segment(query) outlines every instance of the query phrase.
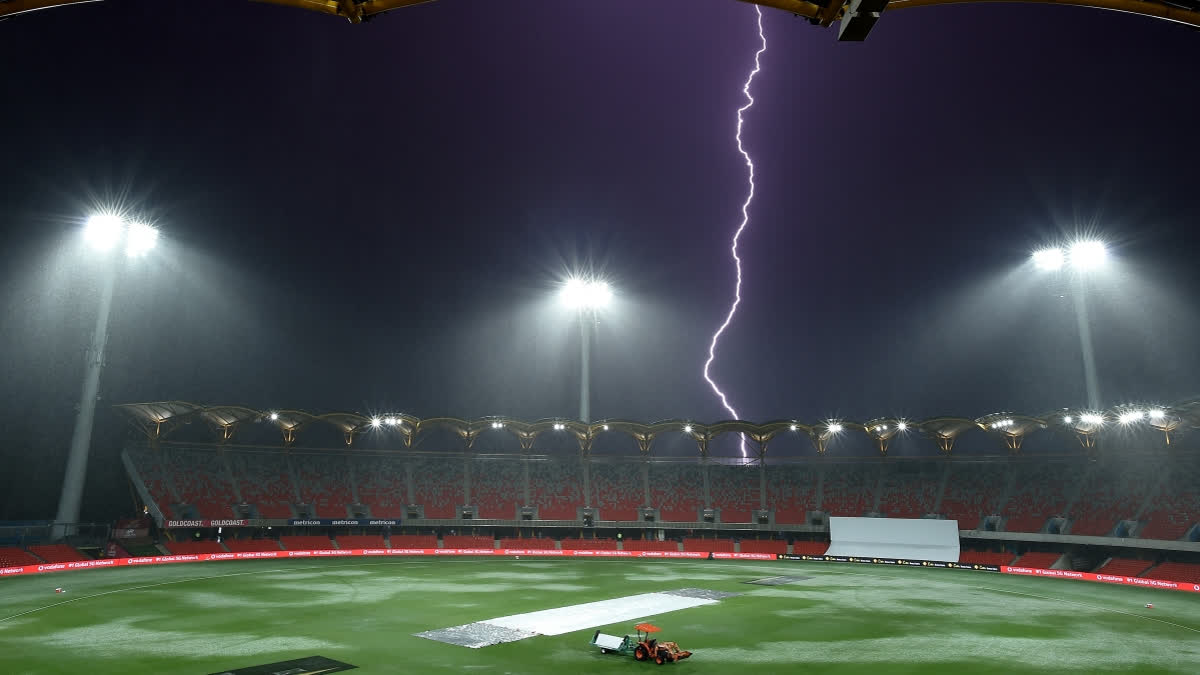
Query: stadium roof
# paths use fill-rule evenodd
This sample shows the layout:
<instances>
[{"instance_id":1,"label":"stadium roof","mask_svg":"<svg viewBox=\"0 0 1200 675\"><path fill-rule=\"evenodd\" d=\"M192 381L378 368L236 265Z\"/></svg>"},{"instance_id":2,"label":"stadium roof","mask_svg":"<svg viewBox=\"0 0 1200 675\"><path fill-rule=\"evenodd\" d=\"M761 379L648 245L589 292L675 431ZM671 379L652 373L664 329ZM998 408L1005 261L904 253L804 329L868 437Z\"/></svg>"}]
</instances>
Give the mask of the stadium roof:
<instances>
[{"instance_id":1,"label":"stadium roof","mask_svg":"<svg viewBox=\"0 0 1200 675\"><path fill-rule=\"evenodd\" d=\"M530 449L537 437L549 432L569 433L576 438L582 451L589 451L596 436L607 433L622 433L634 439L643 453L648 453L655 438L666 433L681 433L695 440L702 454L707 454L709 442L723 434L740 434L754 442L761 456L775 436L789 432L805 434L821 454L838 435L859 430L875 441L881 453L886 454L889 442L899 434L916 432L934 440L943 452L950 453L959 435L976 429L999 437L1015 453L1028 434L1053 428L1073 433L1085 447L1093 447L1096 435L1108 428L1143 424L1163 432L1168 445L1173 435L1187 428L1200 428L1200 398L1168 406L1123 405L1106 411L1074 411L1063 409L1035 416L996 412L973 419L958 417L934 417L920 422L888 417L862 423L844 420L825 420L809 424L793 420L776 420L758 423L735 419L706 424L680 419L647 423L625 420L605 420L589 423L558 418L528 421L499 416L469 419L449 417L419 418L402 413L369 415L353 412L310 413L298 410L261 410L231 405L203 405L179 401L122 404L115 407L151 439L164 439L180 427L200 419L213 428L223 442L231 439L239 426L245 422L268 423L278 428L285 444L291 445L302 430L317 423L338 429L350 446L358 435L373 431L398 432L409 448L419 435L435 429L449 430L461 438L468 449L483 432L493 430L514 434L523 449Z\"/></svg>"}]
</instances>

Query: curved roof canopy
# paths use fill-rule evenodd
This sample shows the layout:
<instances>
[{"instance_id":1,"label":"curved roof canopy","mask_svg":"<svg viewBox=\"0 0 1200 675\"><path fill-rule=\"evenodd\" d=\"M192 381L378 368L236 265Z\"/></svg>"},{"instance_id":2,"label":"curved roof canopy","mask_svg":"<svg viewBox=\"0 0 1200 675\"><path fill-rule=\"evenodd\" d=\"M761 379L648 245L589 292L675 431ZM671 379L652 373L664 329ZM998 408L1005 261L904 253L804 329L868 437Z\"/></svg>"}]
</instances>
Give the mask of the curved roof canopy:
<instances>
[{"instance_id":1,"label":"curved roof canopy","mask_svg":"<svg viewBox=\"0 0 1200 675\"><path fill-rule=\"evenodd\" d=\"M1046 429L1057 429L1089 437L1106 429L1143 425L1165 432L1169 444L1171 435L1189 428L1200 428L1200 401L1187 401L1175 406L1123 406L1107 411L1082 414L1050 413L1041 416L995 413L972 419L961 417L936 417L918 422L883 416L864 423L842 420L828 420L807 424L792 420L774 420L762 423L730 419L709 424L680 419L647 423L625 420L603 420L592 423L564 419L522 420L498 416L470 419L451 417L419 418L406 414L366 415L355 412L335 412L316 414L298 410L261 410L235 405L203 405L180 401L121 404L115 407L150 438L164 439L181 427L199 419L218 431L221 440L229 441L242 423L269 423L279 430L286 445L294 442L298 433L315 424L330 426L342 433L348 446L366 432L399 433L408 447L419 435L446 429L459 437L469 449L483 432L511 433L527 451L542 434L558 434L576 438L584 452L601 433L625 434L637 442L643 453L647 453L655 438L664 434L680 433L696 441L702 454L706 454L708 443L723 434L740 434L757 446L759 454L765 453L770 441L782 434L797 433L807 435L821 454L836 437L855 431L864 433L878 444L881 453L886 453L888 442L903 433L918 432L935 440L943 452L950 452L959 435L970 430L981 430L1000 437L1011 451L1018 451L1025 436Z\"/></svg>"}]
</instances>

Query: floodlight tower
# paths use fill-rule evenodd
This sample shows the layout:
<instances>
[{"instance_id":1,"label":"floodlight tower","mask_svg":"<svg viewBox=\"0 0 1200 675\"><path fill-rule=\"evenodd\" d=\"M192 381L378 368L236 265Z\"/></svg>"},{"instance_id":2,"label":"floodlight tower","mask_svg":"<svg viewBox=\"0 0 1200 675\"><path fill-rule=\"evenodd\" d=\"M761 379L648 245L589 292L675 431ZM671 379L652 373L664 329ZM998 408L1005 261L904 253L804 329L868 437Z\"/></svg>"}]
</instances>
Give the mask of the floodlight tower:
<instances>
[{"instance_id":1,"label":"floodlight tower","mask_svg":"<svg viewBox=\"0 0 1200 675\"><path fill-rule=\"evenodd\" d=\"M105 260L103 265L97 318L94 332L85 359L85 370L78 413L76 418L52 538L58 540L73 532L72 527L78 522L94 420L95 409L108 334L108 326L115 285L116 262ZM123 244L126 256L137 259L156 247L158 230L149 224L128 221L121 216L110 214L95 214L87 220L83 232L84 240L97 255L105 256Z\"/></svg>"},{"instance_id":2,"label":"floodlight tower","mask_svg":"<svg viewBox=\"0 0 1200 675\"><path fill-rule=\"evenodd\" d=\"M560 299L564 306L576 311L580 328L581 340L580 410L579 421L586 423L590 421L590 335L592 329L598 321L599 313L611 303L613 294L609 284L603 280L572 277L565 283L560 292Z\"/></svg>"},{"instance_id":3,"label":"floodlight tower","mask_svg":"<svg viewBox=\"0 0 1200 675\"><path fill-rule=\"evenodd\" d=\"M1086 295L1086 276L1106 266L1108 255L1106 243L1098 240L1077 240L1065 247L1044 248L1033 253L1031 259L1035 267L1042 272L1057 273L1067 268L1072 286L1072 299L1075 311L1083 365L1087 402L1090 409L1095 411L1100 409L1100 396Z\"/></svg>"}]
</instances>

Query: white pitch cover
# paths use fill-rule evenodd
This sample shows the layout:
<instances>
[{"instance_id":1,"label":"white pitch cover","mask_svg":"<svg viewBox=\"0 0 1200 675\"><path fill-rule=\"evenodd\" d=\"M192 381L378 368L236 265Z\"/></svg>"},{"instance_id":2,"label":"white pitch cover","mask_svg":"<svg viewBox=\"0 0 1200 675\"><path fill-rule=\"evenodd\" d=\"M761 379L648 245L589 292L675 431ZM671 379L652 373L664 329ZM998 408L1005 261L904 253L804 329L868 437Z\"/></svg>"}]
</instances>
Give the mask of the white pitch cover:
<instances>
[{"instance_id":1,"label":"white pitch cover","mask_svg":"<svg viewBox=\"0 0 1200 675\"><path fill-rule=\"evenodd\" d=\"M831 544L826 555L839 556L872 557L953 562L959 560L959 528L956 520L878 518L853 517L830 517Z\"/></svg>"}]
</instances>

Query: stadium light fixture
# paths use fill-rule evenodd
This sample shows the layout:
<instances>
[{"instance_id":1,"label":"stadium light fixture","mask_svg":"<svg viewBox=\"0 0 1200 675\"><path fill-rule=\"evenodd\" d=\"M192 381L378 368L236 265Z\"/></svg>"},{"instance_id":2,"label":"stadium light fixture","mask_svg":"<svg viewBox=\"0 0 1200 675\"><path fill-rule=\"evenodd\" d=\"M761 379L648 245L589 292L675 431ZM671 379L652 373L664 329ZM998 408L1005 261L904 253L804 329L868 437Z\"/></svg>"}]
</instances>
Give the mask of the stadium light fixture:
<instances>
[{"instance_id":1,"label":"stadium light fixture","mask_svg":"<svg viewBox=\"0 0 1200 675\"><path fill-rule=\"evenodd\" d=\"M127 225L125 234L126 248L126 254L130 257L142 257L156 246L158 237L158 230L152 226L144 223L131 222Z\"/></svg>"},{"instance_id":2,"label":"stadium light fixture","mask_svg":"<svg viewBox=\"0 0 1200 675\"><path fill-rule=\"evenodd\" d=\"M381 427L382 421L379 417L372 417L370 421L371 427L377 429Z\"/></svg>"},{"instance_id":3,"label":"stadium light fixture","mask_svg":"<svg viewBox=\"0 0 1200 675\"><path fill-rule=\"evenodd\" d=\"M271 412L269 416L271 421L276 421L280 418L277 412Z\"/></svg>"},{"instance_id":4,"label":"stadium light fixture","mask_svg":"<svg viewBox=\"0 0 1200 675\"><path fill-rule=\"evenodd\" d=\"M111 214L100 213L90 216L85 223L84 238L96 251L107 252L116 246L120 239L124 228L124 222L121 217Z\"/></svg>"},{"instance_id":5,"label":"stadium light fixture","mask_svg":"<svg viewBox=\"0 0 1200 675\"><path fill-rule=\"evenodd\" d=\"M1085 413L1080 416L1080 421L1085 424L1098 425L1102 425L1104 420L1103 415L1096 413Z\"/></svg>"},{"instance_id":6,"label":"stadium light fixture","mask_svg":"<svg viewBox=\"0 0 1200 675\"><path fill-rule=\"evenodd\" d=\"M791 432L792 431L796 431L798 427L797 426L796 424L791 424L789 428Z\"/></svg>"},{"instance_id":7,"label":"stadium light fixture","mask_svg":"<svg viewBox=\"0 0 1200 675\"><path fill-rule=\"evenodd\" d=\"M1038 269L1045 271L1056 271L1062 268L1065 261L1065 257L1061 248L1054 247L1037 250L1032 255L1032 261Z\"/></svg>"},{"instance_id":8,"label":"stadium light fixture","mask_svg":"<svg viewBox=\"0 0 1200 675\"><path fill-rule=\"evenodd\" d=\"M908 426L906 422L902 421L899 421L897 425L897 429L902 432L907 430Z\"/></svg>"},{"instance_id":9,"label":"stadium light fixture","mask_svg":"<svg viewBox=\"0 0 1200 675\"><path fill-rule=\"evenodd\" d=\"M605 308L611 303L613 293L608 283L602 280L573 277L565 283L560 293L560 300L567 308L583 310L593 310Z\"/></svg>"},{"instance_id":10,"label":"stadium light fixture","mask_svg":"<svg viewBox=\"0 0 1200 675\"><path fill-rule=\"evenodd\" d=\"M1165 412L1161 409L1153 409L1148 412L1148 417L1152 420L1158 421L1165 417Z\"/></svg>"},{"instance_id":11,"label":"stadium light fixture","mask_svg":"<svg viewBox=\"0 0 1200 675\"><path fill-rule=\"evenodd\" d=\"M602 429L606 431L609 430L609 425L605 424L603 426L602 424Z\"/></svg>"},{"instance_id":12,"label":"stadium light fixture","mask_svg":"<svg viewBox=\"0 0 1200 675\"><path fill-rule=\"evenodd\" d=\"M1118 417L1119 424L1128 425L1141 420L1144 416L1143 412L1139 410L1132 410L1121 413Z\"/></svg>"},{"instance_id":13,"label":"stadium light fixture","mask_svg":"<svg viewBox=\"0 0 1200 675\"><path fill-rule=\"evenodd\" d=\"M844 428L842 424L835 422L829 422L827 425L827 429L830 433L835 434L841 433Z\"/></svg>"},{"instance_id":14,"label":"stadium light fixture","mask_svg":"<svg viewBox=\"0 0 1200 675\"><path fill-rule=\"evenodd\" d=\"M692 425L688 424L684 425L683 430L686 433L692 433L693 429Z\"/></svg>"},{"instance_id":15,"label":"stadium light fixture","mask_svg":"<svg viewBox=\"0 0 1200 675\"><path fill-rule=\"evenodd\" d=\"M1071 244L1069 251L1069 258L1072 269L1086 271L1103 266L1107 259L1107 247L1104 242L1097 240L1080 240Z\"/></svg>"},{"instance_id":16,"label":"stadium light fixture","mask_svg":"<svg viewBox=\"0 0 1200 675\"><path fill-rule=\"evenodd\" d=\"M1066 424L1072 424L1073 420L1073 416L1067 415L1063 417L1063 423Z\"/></svg>"}]
</instances>

